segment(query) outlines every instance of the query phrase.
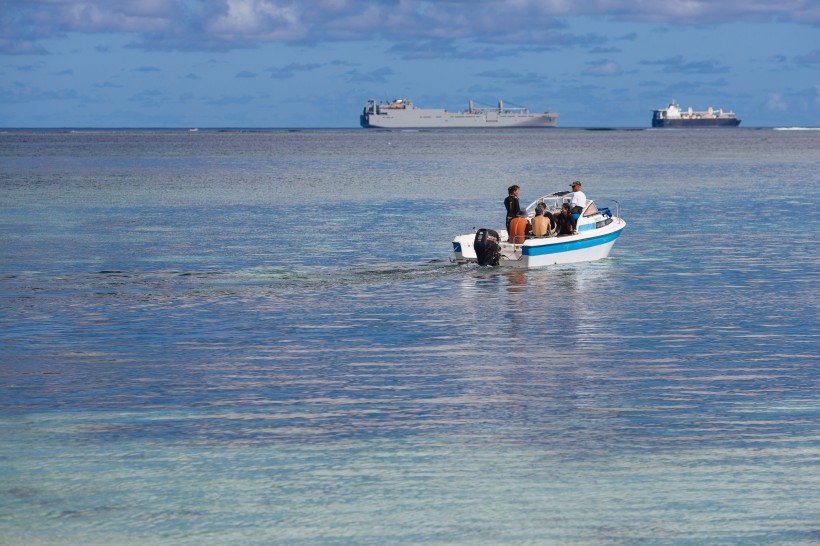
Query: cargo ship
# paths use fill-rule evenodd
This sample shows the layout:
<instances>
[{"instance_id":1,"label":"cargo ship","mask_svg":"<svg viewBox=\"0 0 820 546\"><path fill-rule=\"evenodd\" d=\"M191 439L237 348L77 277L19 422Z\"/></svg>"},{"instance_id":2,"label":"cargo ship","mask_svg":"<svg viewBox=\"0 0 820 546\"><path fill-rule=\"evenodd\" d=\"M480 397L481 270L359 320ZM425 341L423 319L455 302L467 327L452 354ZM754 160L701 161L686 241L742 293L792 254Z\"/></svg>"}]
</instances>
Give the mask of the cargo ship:
<instances>
[{"instance_id":1,"label":"cargo ship","mask_svg":"<svg viewBox=\"0 0 820 546\"><path fill-rule=\"evenodd\" d=\"M737 127L741 122L732 111L726 112L722 109L714 110L711 106L705 111L695 111L690 107L684 111L673 100L666 108L653 110L652 128L705 128L728 127Z\"/></svg>"},{"instance_id":2,"label":"cargo ship","mask_svg":"<svg viewBox=\"0 0 820 546\"><path fill-rule=\"evenodd\" d=\"M418 108L409 99L404 98L394 100L388 103L378 102L374 99L368 100L360 117L360 125L365 128L407 129L472 128L548 128L556 125L559 114L548 110L543 113L530 113L527 108L505 106L503 100L499 100L497 108L476 108L470 99L468 111L455 112L439 109Z\"/></svg>"}]
</instances>

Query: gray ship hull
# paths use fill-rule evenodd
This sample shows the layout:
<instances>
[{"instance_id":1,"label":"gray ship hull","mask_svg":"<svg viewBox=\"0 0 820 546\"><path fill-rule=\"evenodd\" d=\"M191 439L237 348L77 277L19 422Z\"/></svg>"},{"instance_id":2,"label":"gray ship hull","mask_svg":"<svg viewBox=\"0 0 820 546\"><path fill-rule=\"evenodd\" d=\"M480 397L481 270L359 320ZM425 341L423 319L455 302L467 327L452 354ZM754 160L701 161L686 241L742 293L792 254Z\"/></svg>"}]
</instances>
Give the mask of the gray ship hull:
<instances>
[{"instance_id":1,"label":"gray ship hull","mask_svg":"<svg viewBox=\"0 0 820 546\"><path fill-rule=\"evenodd\" d=\"M369 100L360 118L361 126L367 128L398 129L482 128L544 128L555 127L559 114L554 112L530 113L524 109L506 109L500 104L498 109L473 109L463 112L452 112L442 109L433 109L417 108L408 101L395 101L389 104L379 104Z\"/></svg>"}]
</instances>

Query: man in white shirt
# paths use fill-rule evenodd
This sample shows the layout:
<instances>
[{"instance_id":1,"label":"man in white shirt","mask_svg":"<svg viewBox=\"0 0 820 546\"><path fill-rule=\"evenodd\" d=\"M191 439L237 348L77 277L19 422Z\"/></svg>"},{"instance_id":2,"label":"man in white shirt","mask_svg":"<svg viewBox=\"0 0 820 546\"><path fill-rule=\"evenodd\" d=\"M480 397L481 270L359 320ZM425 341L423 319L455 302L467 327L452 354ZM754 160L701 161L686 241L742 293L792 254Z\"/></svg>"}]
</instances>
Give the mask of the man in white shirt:
<instances>
[{"instance_id":1,"label":"man in white shirt","mask_svg":"<svg viewBox=\"0 0 820 546\"><path fill-rule=\"evenodd\" d=\"M571 183L572 192L572 196L570 204L571 208L571 211L574 223L574 229L577 228L577 223L578 219L582 213L587 201L586 195L581 190L582 185L580 181L575 181Z\"/></svg>"}]
</instances>

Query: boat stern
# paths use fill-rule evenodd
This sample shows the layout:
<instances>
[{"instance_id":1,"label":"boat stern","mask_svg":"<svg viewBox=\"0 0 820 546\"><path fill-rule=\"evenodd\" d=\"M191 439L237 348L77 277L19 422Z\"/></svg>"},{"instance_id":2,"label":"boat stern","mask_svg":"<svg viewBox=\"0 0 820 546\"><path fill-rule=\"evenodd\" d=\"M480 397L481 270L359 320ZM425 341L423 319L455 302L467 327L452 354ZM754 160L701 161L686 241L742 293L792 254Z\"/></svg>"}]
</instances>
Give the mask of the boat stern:
<instances>
[{"instance_id":1,"label":"boat stern","mask_svg":"<svg viewBox=\"0 0 820 546\"><path fill-rule=\"evenodd\" d=\"M452 243L453 247L454 261L460 263L474 262L478 259L474 247L475 233L471 233L469 234L459 235L454 238Z\"/></svg>"}]
</instances>

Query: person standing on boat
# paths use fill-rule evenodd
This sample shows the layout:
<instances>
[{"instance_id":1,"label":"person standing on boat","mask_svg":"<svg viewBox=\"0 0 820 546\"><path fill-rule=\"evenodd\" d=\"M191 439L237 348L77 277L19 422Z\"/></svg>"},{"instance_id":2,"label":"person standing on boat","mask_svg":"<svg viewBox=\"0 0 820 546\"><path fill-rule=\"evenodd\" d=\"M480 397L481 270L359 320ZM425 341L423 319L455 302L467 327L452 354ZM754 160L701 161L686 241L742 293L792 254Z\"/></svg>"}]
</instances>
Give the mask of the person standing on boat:
<instances>
[{"instance_id":1,"label":"person standing on boat","mask_svg":"<svg viewBox=\"0 0 820 546\"><path fill-rule=\"evenodd\" d=\"M571 183L572 192L572 196L570 204L573 221L573 230L577 229L577 222L583 212L584 207L586 206L587 200L585 193L581 189L582 185L580 181L575 181Z\"/></svg>"},{"instance_id":2,"label":"person standing on boat","mask_svg":"<svg viewBox=\"0 0 820 546\"><path fill-rule=\"evenodd\" d=\"M519 201L520 189L519 185L513 185L508 188L508 196L504 201L506 212L506 228L509 233L511 220L515 218L520 210L520 205Z\"/></svg>"}]
</instances>

